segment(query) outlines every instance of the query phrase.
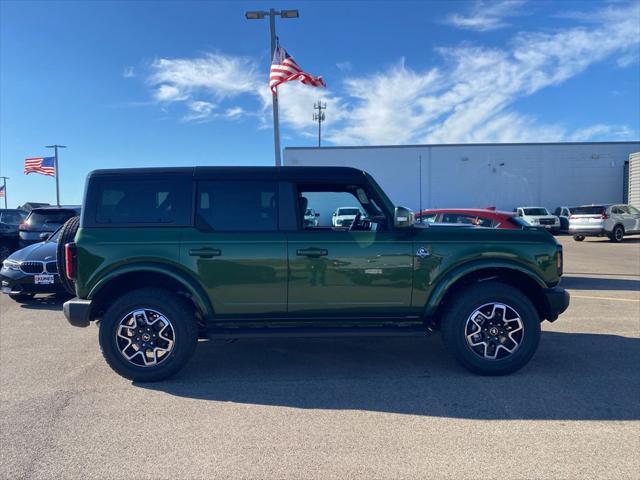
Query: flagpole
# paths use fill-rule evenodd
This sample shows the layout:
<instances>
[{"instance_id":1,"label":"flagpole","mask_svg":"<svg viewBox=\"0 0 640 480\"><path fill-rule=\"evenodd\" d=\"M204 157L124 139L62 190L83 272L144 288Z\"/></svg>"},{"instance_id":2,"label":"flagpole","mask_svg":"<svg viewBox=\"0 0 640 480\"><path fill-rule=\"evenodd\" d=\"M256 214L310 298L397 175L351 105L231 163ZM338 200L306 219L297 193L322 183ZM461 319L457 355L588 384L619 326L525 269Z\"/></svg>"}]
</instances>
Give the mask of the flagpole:
<instances>
[{"instance_id":1,"label":"flagpole","mask_svg":"<svg viewBox=\"0 0 640 480\"><path fill-rule=\"evenodd\" d=\"M277 39L276 32L275 17L279 16L283 19L298 18L299 14L298 10L283 10L279 11L271 8L269 11L245 11L245 18L248 20L260 20L265 18L265 16L269 16L270 35L271 45L271 55L270 62L273 62L273 58L277 47ZM272 93L273 116L274 126L275 167L281 167L280 135L279 128L279 113L277 93Z\"/></svg>"},{"instance_id":2,"label":"flagpole","mask_svg":"<svg viewBox=\"0 0 640 480\"><path fill-rule=\"evenodd\" d=\"M4 201L4 208L7 209L7 195L6 180L10 177L2 176L3 182Z\"/></svg>"},{"instance_id":3,"label":"flagpole","mask_svg":"<svg viewBox=\"0 0 640 480\"><path fill-rule=\"evenodd\" d=\"M46 148L54 148L54 166L55 170L56 190L56 202L57 206L60 206L59 185L59 178L58 155L58 148L66 148L66 146L62 145L55 144L55 145L46 146Z\"/></svg>"},{"instance_id":4,"label":"flagpole","mask_svg":"<svg viewBox=\"0 0 640 480\"><path fill-rule=\"evenodd\" d=\"M274 130L275 163L276 167L281 167L280 137L279 126L279 110L277 93L272 93L272 97ZM275 9L271 8L269 17L271 44L271 63L273 60L277 45L277 41L275 21L276 12ZM275 90L277 91L277 86Z\"/></svg>"}]
</instances>

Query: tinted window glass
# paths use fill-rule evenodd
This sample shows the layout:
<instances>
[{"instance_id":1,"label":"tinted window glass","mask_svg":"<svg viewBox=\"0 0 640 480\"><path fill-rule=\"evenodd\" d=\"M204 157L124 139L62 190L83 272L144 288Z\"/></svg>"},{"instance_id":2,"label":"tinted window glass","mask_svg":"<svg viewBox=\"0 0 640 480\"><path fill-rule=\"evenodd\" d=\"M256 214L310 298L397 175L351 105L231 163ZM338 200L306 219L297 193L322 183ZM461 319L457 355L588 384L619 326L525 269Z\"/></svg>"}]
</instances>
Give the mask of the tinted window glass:
<instances>
[{"instance_id":1,"label":"tinted window glass","mask_svg":"<svg viewBox=\"0 0 640 480\"><path fill-rule=\"evenodd\" d=\"M572 215L597 215L605 213L605 208L602 206L586 206L584 207L576 207L572 209Z\"/></svg>"},{"instance_id":2,"label":"tinted window glass","mask_svg":"<svg viewBox=\"0 0 640 480\"><path fill-rule=\"evenodd\" d=\"M19 212L13 211L8 211L0 213L0 221L3 223L13 225L18 225L23 220L25 216Z\"/></svg>"},{"instance_id":3,"label":"tinted window glass","mask_svg":"<svg viewBox=\"0 0 640 480\"><path fill-rule=\"evenodd\" d=\"M155 224L184 225L190 223L191 187L187 178L164 177L160 178L144 177L140 177L133 179L96 179L94 188L96 192L95 222L99 224Z\"/></svg>"},{"instance_id":4,"label":"tinted window glass","mask_svg":"<svg viewBox=\"0 0 640 480\"><path fill-rule=\"evenodd\" d=\"M524 214L528 216L540 216L549 215L548 211L546 209L542 208L527 208L525 209L524 210Z\"/></svg>"},{"instance_id":5,"label":"tinted window glass","mask_svg":"<svg viewBox=\"0 0 640 480\"><path fill-rule=\"evenodd\" d=\"M474 225L478 226L487 227L491 227L492 223L490 219L470 215L462 214L443 214L442 223L454 223Z\"/></svg>"},{"instance_id":6,"label":"tinted window glass","mask_svg":"<svg viewBox=\"0 0 640 480\"><path fill-rule=\"evenodd\" d=\"M611 213L614 214L622 214L623 212L623 210L618 206L613 206L611 209Z\"/></svg>"},{"instance_id":7,"label":"tinted window glass","mask_svg":"<svg viewBox=\"0 0 640 480\"><path fill-rule=\"evenodd\" d=\"M28 222L29 226L38 226L62 224L63 223L70 218L78 214L73 210L34 210L29 217Z\"/></svg>"},{"instance_id":8,"label":"tinted window glass","mask_svg":"<svg viewBox=\"0 0 640 480\"><path fill-rule=\"evenodd\" d=\"M201 181L198 187L197 209L198 221L202 222L215 231L274 231L278 229L277 186L276 182L266 181Z\"/></svg>"}]
</instances>

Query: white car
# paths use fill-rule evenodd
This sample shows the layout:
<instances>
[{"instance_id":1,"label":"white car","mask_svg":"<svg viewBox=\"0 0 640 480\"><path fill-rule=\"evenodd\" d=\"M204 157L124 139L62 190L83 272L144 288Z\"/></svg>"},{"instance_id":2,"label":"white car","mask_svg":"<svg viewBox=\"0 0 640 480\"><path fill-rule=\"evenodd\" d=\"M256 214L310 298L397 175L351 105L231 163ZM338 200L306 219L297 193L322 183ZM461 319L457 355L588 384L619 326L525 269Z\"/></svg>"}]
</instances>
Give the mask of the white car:
<instances>
[{"instance_id":1,"label":"white car","mask_svg":"<svg viewBox=\"0 0 640 480\"><path fill-rule=\"evenodd\" d=\"M518 207L513 211L531 226L536 226L543 227L554 234L560 231L560 221L559 217L552 215L545 207Z\"/></svg>"},{"instance_id":2,"label":"white car","mask_svg":"<svg viewBox=\"0 0 640 480\"><path fill-rule=\"evenodd\" d=\"M576 241L583 241L586 236L608 236L611 241L620 243L625 235L636 234L640 234L640 211L631 205L620 204L612 205L601 205L590 205L573 208L569 220L569 232Z\"/></svg>"},{"instance_id":3,"label":"white car","mask_svg":"<svg viewBox=\"0 0 640 480\"><path fill-rule=\"evenodd\" d=\"M357 207L340 207L335 210L332 216L332 223L333 227L350 227L354 220L359 213L363 219L365 217L365 213L361 209Z\"/></svg>"}]
</instances>

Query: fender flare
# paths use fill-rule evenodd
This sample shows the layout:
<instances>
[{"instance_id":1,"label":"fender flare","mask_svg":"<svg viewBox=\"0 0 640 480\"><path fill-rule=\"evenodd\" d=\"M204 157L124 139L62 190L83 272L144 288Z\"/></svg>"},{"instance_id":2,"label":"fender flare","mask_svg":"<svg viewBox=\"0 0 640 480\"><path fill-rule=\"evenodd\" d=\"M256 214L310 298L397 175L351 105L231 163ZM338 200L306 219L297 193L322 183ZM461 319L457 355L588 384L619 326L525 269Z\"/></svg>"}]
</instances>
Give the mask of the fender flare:
<instances>
[{"instance_id":1,"label":"fender flare","mask_svg":"<svg viewBox=\"0 0 640 480\"><path fill-rule=\"evenodd\" d=\"M193 277L177 268L169 265L150 262L135 262L117 267L101 278L90 290L87 296L88 299L93 299L110 283L123 275L131 273L152 273L167 276L181 284L190 294L194 302L206 319L210 319L214 317L214 309L207 295L202 286L197 283Z\"/></svg>"},{"instance_id":2,"label":"fender flare","mask_svg":"<svg viewBox=\"0 0 640 480\"><path fill-rule=\"evenodd\" d=\"M542 278L530 269L520 264L506 260L476 260L458 266L446 273L443 277L439 279L435 287L429 297L424 310L424 315L429 316L433 315L451 286L465 276L484 269L491 268L508 269L526 275L540 286L541 289L549 288Z\"/></svg>"}]
</instances>

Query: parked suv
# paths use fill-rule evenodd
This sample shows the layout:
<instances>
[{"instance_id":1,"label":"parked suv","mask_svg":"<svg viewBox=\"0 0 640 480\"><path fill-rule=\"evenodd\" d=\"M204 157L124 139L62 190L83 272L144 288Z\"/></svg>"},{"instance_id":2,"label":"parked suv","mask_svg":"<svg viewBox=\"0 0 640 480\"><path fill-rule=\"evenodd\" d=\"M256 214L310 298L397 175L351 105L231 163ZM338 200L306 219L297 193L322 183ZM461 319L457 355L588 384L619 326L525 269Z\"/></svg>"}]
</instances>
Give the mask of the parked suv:
<instances>
[{"instance_id":1,"label":"parked suv","mask_svg":"<svg viewBox=\"0 0 640 480\"><path fill-rule=\"evenodd\" d=\"M164 379L185 365L199 338L219 338L348 335L420 335L441 330L446 347L463 366L479 374L498 375L513 372L527 363L538 347L541 320L554 321L568 306L569 294L558 286L562 272L562 248L553 237L537 229L509 230L442 227L415 224L411 210L395 206L371 176L360 170L342 167L200 167L164 169L100 170L89 174L79 229L77 217L69 221L61 234L65 278L74 280L77 297L64 304L64 314L72 325L84 327L99 319L99 342L106 361L120 375L140 382ZM365 214L357 213L349 226L305 225L304 215L312 200L325 203L337 192L350 196Z\"/></svg>"},{"instance_id":2,"label":"parked suv","mask_svg":"<svg viewBox=\"0 0 640 480\"><path fill-rule=\"evenodd\" d=\"M573 236L576 241L583 241L586 236L608 236L611 241L620 243L625 235L636 234L640 234L640 211L631 205L619 204L615 205L590 205L573 208L570 218L569 231Z\"/></svg>"},{"instance_id":3,"label":"parked suv","mask_svg":"<svg viewBox=\"0 0 640 480\"><path fill-rule=\"evenodd\" d=\"M20 247L23 248L32 244L41 242L45 240L70 218L79 215L80 211L80 206L62 206L58 207L42 207L33 209L19 227L19 231Z\"/></svg>"},{"instance_id":4,"label":"parked suv","mask_svg":"<svg viewBox=\"0 0 640 480\"><path fill-rule=\"evenodd\" d=\"M555 234L559 232L561 227L560 220L557 216L553 215L544 207L517 207L514 211L531 226L536 226L543 227L552 233Z\"/></svg>"}]
</instances>

